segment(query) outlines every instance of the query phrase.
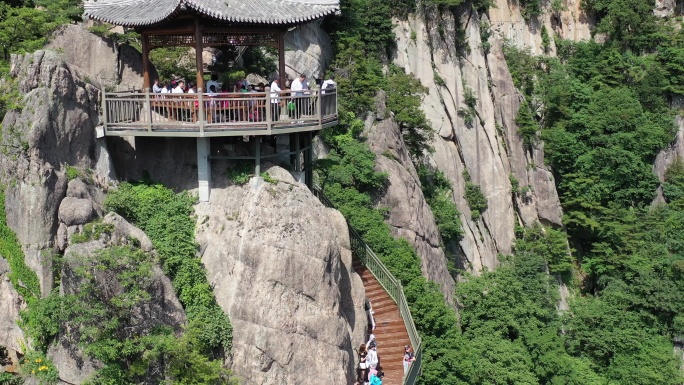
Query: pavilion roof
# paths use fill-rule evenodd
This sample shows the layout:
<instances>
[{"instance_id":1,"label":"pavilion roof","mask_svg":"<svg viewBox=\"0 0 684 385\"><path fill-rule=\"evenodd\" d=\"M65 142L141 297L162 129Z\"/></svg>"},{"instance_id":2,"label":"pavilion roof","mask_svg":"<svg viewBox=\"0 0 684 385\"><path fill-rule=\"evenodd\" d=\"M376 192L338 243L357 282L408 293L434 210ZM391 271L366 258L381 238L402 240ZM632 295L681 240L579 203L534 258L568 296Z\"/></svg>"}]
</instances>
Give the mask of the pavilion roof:
<instances>
[{"instance_id":1,"label":"pavilion roof","mask_svg":"<svg viewBox=\"0 0 684 385\"><path fill-rule=\"evenodd\" d=\"M340 11L339 0L84 0L85 17L121 26L138 27L151 25L161 22L182 10L193 10L203 15L230 23L264 24L271 25L287 25L298 24L321 18L325 16Z\"/></svg>"}]
</instances>

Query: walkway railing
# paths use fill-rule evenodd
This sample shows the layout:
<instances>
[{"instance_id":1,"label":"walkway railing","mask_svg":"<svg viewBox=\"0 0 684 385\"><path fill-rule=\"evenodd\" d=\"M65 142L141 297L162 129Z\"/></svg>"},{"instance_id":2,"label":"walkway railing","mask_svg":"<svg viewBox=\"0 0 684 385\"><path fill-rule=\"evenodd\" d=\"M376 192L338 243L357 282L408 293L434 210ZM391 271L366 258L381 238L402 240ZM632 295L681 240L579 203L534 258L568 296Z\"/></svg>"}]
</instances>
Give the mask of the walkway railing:
<instances>
[{"instance_id":1,"label":"walkway railing","mask_svg":"<svg viewBox=\"0 0 684 385\"><path fill-rule=\"evenodd\" d=\"M125 136L189 136L193 137L216 136L262 135L319 130L326 127L337 124L337 90L333 89L311 90L304 94L293 94L286 92L276 95L266 92L224 93L172 93L126 92L106 92L102 94L102 121L106 135Z\"/></svg>"},{"instance_id":2,"label":"walkway railing","mask_svg":"<svg viewBox=\"0 0 684 385\"><path fill-rule=\"evenodd\" d=\"M350 240L352 252L374 276L397 305L409 336L415 355L415 360L411 365L409 370L403 380L403 384L407 385L411 385L415 384L420 373L422 361L422 349L421 340L414 323L408 304L404 295L402 284L389 270L365 242L352 226L347 221L350 236ZM327 207L335 208L334 204L328 199L318 187L314 187L312 190L315 196Z\"/></svg>"}]
</instances>

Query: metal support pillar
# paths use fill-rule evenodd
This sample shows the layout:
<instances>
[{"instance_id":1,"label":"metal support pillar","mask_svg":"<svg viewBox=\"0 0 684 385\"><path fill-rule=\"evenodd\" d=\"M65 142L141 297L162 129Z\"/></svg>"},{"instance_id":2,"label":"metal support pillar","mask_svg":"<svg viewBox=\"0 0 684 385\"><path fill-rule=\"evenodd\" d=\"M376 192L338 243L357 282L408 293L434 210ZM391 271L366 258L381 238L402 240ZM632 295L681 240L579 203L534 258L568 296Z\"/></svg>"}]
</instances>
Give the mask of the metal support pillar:
<instances>
[{"instance_id":1,"label":"metal support pillar","mask_svg":"<svg viewBox=\"0 0 684 385\"><path fill-rule=\"evenodd\" d=\"M199 200L205 202L209 201L210 191L211 170L209 157L210 151L210 138L197 138L197 160L199 192Z\"/></svg>"}]
</instances>

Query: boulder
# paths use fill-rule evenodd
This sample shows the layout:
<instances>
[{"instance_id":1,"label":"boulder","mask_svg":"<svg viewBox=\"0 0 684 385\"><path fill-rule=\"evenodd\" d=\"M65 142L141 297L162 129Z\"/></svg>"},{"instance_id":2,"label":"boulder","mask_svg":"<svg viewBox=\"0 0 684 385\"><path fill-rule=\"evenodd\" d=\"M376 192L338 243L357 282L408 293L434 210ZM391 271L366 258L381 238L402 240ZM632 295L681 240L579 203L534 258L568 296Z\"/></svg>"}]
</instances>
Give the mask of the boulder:
<instances>
[{"instance_id":1,"label":"boulder","mask_svg":"<svg viewBox=\"0 0 684 385\"><path fill-rule=\"evenodd\" d=\"M232 369L244 384L346 384L354 382L355 366L353 347L364 341L367 324L363 309L364 289L360 278L351 268L348 235L340 214L323 206L303 185L294 182L286 171L273 167L267 171L278 183L263 182L254 188L248 185L212 189L210 201L199 203L196 209L198 223L196 236L202 251L202 259L219 305L229 316L233 329ZM214 185L230 185L218 175Z\"/></svg>"},{"instance_id":2,"label":"boulder","mask_svg":"<svg viewBox=\"0 0 684 385\"><path fill-rule=\"evenodd\" d=\"M106 215L103 222L115 225L111 233L103 233L100 238L83 243L71 245L64 252L60 291L64 295L78 294L84 282L78 272L84 267L97 264L100 251L108 247L120 245L141 245L141 249L150 254L150 259L154 259L154 252L150 242L143 232L116 214ZM141 301L132 307L130 314L132 320L124 332L130 335L145 335L161 325L168 326L179 333L186 322L186 317L182 306L176 296L171 281L163 273L159 266L153 264L151 277L145 282L144 290L149 294L149 299ZM48 350L48 356L58 368L60 379L68 383L79 384L91 377L97 369L102 368L102 363L83 354L71 329L62 323L58 341ZM116 271L92 269L95 287L99 288L103 295L110 298L121 293L125 289L118 280ZM108 301L107 297L100 300Z\"/></svg>"},{"instance_id":3,"label":"boulder","mask_svg":"<svg viewBox=\"0 0 684 385\"><path fill-rule=\"evenodd\" d=\"M61 222L62 222L68 226L81 225L88 223L95 217L95 211L92 203L90 199L86 199L70 197L65 197L60 204L58 215Z\"/></svg>"}]
</instances>

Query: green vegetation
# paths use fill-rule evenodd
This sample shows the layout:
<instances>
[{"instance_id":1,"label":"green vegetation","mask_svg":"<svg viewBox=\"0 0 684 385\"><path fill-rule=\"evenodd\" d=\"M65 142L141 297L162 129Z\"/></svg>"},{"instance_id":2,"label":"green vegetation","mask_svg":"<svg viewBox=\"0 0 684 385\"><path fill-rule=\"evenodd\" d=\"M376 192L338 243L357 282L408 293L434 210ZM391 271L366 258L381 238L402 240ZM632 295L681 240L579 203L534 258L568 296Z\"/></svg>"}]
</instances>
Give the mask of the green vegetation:
<instances>
[{"instance_id":1,"label":"green vegetation","mask_svg":"<svg viewBox=\"0 0 684 385\"><path fill-rule=\"evenodd\" d=\"M8 261L10 268L9 277L15 289L28 301L32 299L40 297L40 287L37 275L26 265L23 252L14 232L7 224L4 188L0 193L0 255Z\"/></svg>"},{"instance_id":2,"label":"green vegetation","mask_svg":"<svg viewBox=\"0 0 684 385\"><path fill-rule=\"evenodd\" d=\"M249 162L237 162L226 170L226 176L233 184L238 185L243 185L249 182L250 178L254 175L254 165Z\"/></svg>"},{"instance_id":3,"label":"green vegetation","mask_svg":"<svg viewBox=\"0 0 684 385\"><path fill-rule=\"evenodd\" d=\"M184 307L189 321L189 329L197 332L198 351L218 357L225 351L229 351L232 337L232 330L228 318L217 304L200 259L197 256L197 246L194 240L195 221L193 215L194 198L186 193L176 194L171 190L160 185L122 183L117 191L111 192L106 201L107 208L118 213L143 230L150 238L158 253L164 273L170 277L177 295Z\"/></svg>"},{"instance_id":4,"label":"green vegetation","mask_svg":"<svg viewBox=\"0 0 684 385\"><path fill-rule=\"evenodd\" d=\"M442 239L447 244L451 242L456 241L462 236L463 232L462 226L460 220L460 213L453 201L453 189L451 184L440 170L433 171L424 166L420 166L418 171L424 196L431 208Z\"/></svg>"},{"instance_id":5,"label":"green vegetation","mask_svg":"<svg viewBox=\"0 0 684 385\"><path fill-rule=\"evenodd\" d=\"M40 384L50 385L57 384L59 378L57 369L51 361L47 359L44 353L34 351L30 351L21 359L21 370L24 375L28 377L33 377L39 380Z\"/></svg>"},{"instance_id":6,"label":"green vegetation","mask_svg":"<svg viewBox=\"0 0 684 385\"><path fill-rule=\"evenodd\" d=\"M276 184L279 182L271 176L268 172L264 172L260 175L264 180L266 182L272 184Z\"/></svg>"},{"instance_id":7,"label":"green vegetation","mask_svg":"<svg viewBox=\"0 0 684 385\"><path fill-rule=\"evenodd\" d=\"M487 209L487 202L486 198L482 192L480 186L472 182L469 174L467 170L463 170L463 177L466 183L465 188L465 197L469 207L471 211L471 216L472 220L476 221L480 218L482 213Z\"/></svg>"},{"instance_id":8,"label":"green vegetation","mask_svg":"<svg viewBox=\"0 0 684 385\"><path fill-rule=\"evenodd\" d=\"M520 105L515 121L518 127L518 134L522 137L524 146L531 150L537 141L537 133L539 129L538 122L534 118L530 111L530 107L527 102L523 101Z\"/></svg>"},{"instance_id":9,"label":"green vegetation","mask_svg":"<svg viewBox=\"0 0 684 385\"><path fill-rule=\"evenodd\" d=\"M62 330L62 337L76 342L86 355L102 362L104 366L89 380L89 384L127 384L161 376L172 383L186 383L190 380L197 384L228 383L230 373L221 367L221 360L213 360L201 349L206 345L197 323L190 322L182 336L178 336L179 331L153 320L149 325L140 325L137 308L150 306L150 292L154 284L152 268L155 261L153 257L132 246L115 246L96 251L95 255L71 261L68 273L71 279L78 279L79 285L75 293L59 294L59 289L55 289L47 298L39 301L22 313L23 326L28 330L37 351L26 356L22 364L22 373L36 376L46 383L56 383L57 373L53 365L45 359L44 353L52 339ZM122 290L112 292L111 286L115 280Z\"/></svg>"},{"instance_id":10,"label":"green vegetation","mask_svg":"<svg viewBox=\"0 0 684 385\"><path fill-rule=\"evenodd\" d=\"M73 234L70 239L70 243L74 244L88 242L88 241L98 239L104 234L110 234L114 230L114 226L111 224L102 223L102 220L96 220L85 225L80 233Z\"/></svg>"}]
</instances>

